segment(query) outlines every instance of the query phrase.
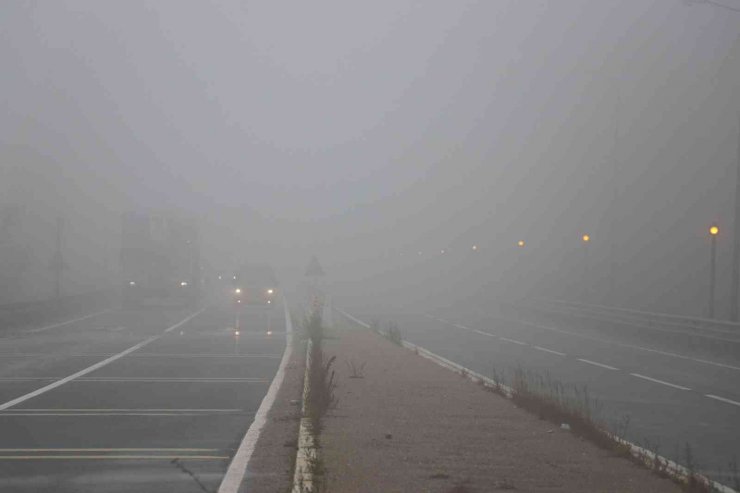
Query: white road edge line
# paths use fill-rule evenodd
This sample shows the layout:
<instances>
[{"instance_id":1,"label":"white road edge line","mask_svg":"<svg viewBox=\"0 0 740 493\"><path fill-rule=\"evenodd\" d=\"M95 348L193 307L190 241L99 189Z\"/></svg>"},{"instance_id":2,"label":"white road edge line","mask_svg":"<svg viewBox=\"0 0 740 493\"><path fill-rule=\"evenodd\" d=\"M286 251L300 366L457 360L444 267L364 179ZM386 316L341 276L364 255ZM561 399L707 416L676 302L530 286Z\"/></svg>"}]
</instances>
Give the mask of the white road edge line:
<instances>
[{"instance_id":1,"label":"white road edge line","mask_svg":"<svg viewBox=\"0 0 740 493\"><path fill-rule=\"evenodd\" d=\"M682 390L691 390L690 388L671 383L650 377L643 375L635 373L630 373L632 376L646 380L656 383L668 386L674 388Z\"/></svg>"},{"instance_id":2,"label":"white road edge line","mask_svg":"<svg viewBox=\"0 0 740 493\"><path fill-rule=\"evenodd\" d=\"M149 344L160 338L165 334L185 324L203 312L206 308L204 307L172 326L166 329L162 334L151 337L115 355L68 376L43 387L0 405L0 411L10 408L25 401L54 389L105 366L116 360Z\"/></svg>"},{"instance_id":3,"label":"white road edge line","mask_svg":"<svg viewBox=\"0 0 740 493\"><path fill-rule=\"evenodd\" d=\"M725 398L711 394L705 394L706 397L720 401L738 406L740 406L740 402Z\"/></svg>"},{"instance_id":4,"label":"white road edge line","mask_svg":"<svg viewBox=\"0 0 740 493\"><path fill-rule=\"evenodd\" d=\"M607 369L614 371L618 371L620 369L608 365L589 360L580 358L575 358L579 361L599 367Z\"/></svg>"},{"instance_id":5,"label":"white road edge line","mask_svg":"<svg viewBox=\"0 0 740 493\"><path fill-rule=\"evenodd\" d=\"M561 356L566 356L566 354L564 353L553 350L538 346L533 346L533 348L538 350L554 354Z\"/></svg>"},{"instance_id":6,"label":"white road edge line","mask_svg":"<svg viewBox=\"0 0 740 493\"><path fill-rule=\"evenodd\" d=\"M219 493L237 493L243 480L250 461L261 433L267 421L267 416L274 403L285 376L285 370L292 353L292 322L288 308L287 299L283 297L284 312L286 328L286 347L277 371L267 392L261 403L228 468L217 491Z\"/></svg>"},{"instance_id":7,"label":"white road edge line","mask_svg":"<svg viewBox=\"0 0 740 493\"><path fill-rule=\"evenodd\" d=\"M496 335L491 333L485 332L477 329L473 329L473 333L474 332L481 335L492 337L496 337Z\"/></svg>"},{"instance_id":8,"label":"white road edge line","mask_svg":"<svg viewBox=\"0 0 740 493\"><path fill-rule=\"evenodd\" d=\"M24 332L34 333L41 332L52 329L64 326L87 319L112 311L111 309L105 310L86 315L75 319L62 322L38 328L31 329Z\"/></svg>"}]
</instances>

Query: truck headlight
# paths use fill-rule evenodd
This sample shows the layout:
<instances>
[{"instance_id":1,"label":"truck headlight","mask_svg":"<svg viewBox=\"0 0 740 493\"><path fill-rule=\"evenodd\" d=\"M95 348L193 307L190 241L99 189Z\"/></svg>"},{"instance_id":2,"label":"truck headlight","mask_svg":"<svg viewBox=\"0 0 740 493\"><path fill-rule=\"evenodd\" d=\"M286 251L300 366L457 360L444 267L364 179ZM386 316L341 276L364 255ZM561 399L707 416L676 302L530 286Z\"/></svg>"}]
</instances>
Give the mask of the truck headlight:
<instances>
[{"instance_id":1,"label":"truck headlight","mask_svg":"<svg viewBox=\"0 0 740 493\"><path fill-rule=\"evenodd\" d=\"M267 294L272 295L274 292L274 290L272 289L268 289L267 292Z\"/></svg>"}]
</instances>

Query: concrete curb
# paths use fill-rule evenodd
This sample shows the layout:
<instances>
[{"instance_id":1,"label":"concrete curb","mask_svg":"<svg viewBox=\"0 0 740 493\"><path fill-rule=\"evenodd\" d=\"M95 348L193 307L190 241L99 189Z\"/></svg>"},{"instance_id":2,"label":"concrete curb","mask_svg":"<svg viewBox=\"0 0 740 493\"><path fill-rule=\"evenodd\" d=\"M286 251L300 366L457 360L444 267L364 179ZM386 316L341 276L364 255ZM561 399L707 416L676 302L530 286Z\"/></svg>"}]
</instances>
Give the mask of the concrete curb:
<instances>
[{"instance_id":1,"label":"concrete curb","mask_svg":"<svg viewBox=\"0 0 740 493\"><path fill-rule=\"evenodd\" d=\"M318 456L318 450L313 432L311 421L307 414L307 398L309 390L310 380L311 358L312 342L309 338L307 345L306 352L306 364L305 368L301 410L301 419L299 429L297 451L293 479L292 493L308 493L314 491L314 483L313 474L311 463L317 460Z\"/></svg>"},{"instance_id":2,"label":"concrete curb","mask_svg":"<svg viewBox=\"0 0 740 493\"><path fill-rule=\"evenodd\" d=\"M422 357L426 358L447 369L455 372L476 383L480 383L489 388L499 389L509 398L513 398L513 389L507 386L436 354L424 348L407 341L402 341L403 347ZM644 463L651 470L656 460L665 464L665 473L674 480L685 482L691 473L688 469L677 463L609 432L617 442L628 447L632 456ZM709 486L719 493L740 493L733 489L696 473L693 475L699 481ZM371 326L339 308L333 307L336 311L351 321L365 328L372 330ZM381 332L375 330L379 335L384 336Z\"/></svg>"}]
</instances>

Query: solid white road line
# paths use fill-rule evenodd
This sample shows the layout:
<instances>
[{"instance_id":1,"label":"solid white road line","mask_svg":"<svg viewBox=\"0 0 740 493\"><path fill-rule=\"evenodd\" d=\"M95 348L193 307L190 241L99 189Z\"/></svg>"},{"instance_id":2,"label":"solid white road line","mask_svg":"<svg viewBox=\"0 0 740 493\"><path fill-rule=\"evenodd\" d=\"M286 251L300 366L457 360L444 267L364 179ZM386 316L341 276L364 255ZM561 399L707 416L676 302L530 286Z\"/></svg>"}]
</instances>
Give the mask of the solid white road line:
<instances>
[{"instance_id":1,"label":"solid white road line","mask_svg":"<svg viewBox=\"0 0 740 493\"><path fill-rule=\"evenodd\" d=\"M725 398L711 394L705 394L706 397L737 406L740 406L740 402Z\"/></svg>"},{"instance_id":2,"label":"solid white road line","mask_svg":"<svg viewBox=\"0 0 740 493\"><path fill-rule=\"evenodd\" d=\"M10 408L25 401L54 389L105 366L161 338L164 334L180 327L194 318L204 311L205 307L190 315L176 324L168 328L161 334L157 336L153 336L115 355L68 376L36 390L0 405L0 411Z\"/></svg>"},{"instance_id":3,"label":"solid white road line","mask_svg":"<svg viewBox=\"0 0 740 493\"><path fill-rule=\"evenodd\" d=\"M112 311L113 310L108 309L83 316L75 319L62 322L38 328L32 329L25 331L31 333L36 333L45 331L56 328L61 327L77 322L84 320Z\"/></svg>"},{"instance_id":4,"label":"solid white road line","mask_svg":"<svg viewBox=\"0 0 740 493\"><path fill-rule=\"evenodd\" d=\"M503 337L498 338L503 341L525 346L528 345L527 343L520 341Z\"/></svg>"},{"instance_id":5,"label":"solid white road line","mask_svg":"<svg viewBox=\"0 0 740 493\"><path fill-rule=\"evenodd\" d=\"M533 346L534 348L535 349L546 352L554 354L561 356L566 356L566 354L564 353L553 350L538 346Z\"/></svg>"},{"instance_id":6,"label":"solid white road line","mask_svg":"<svg viewBox=\"0 0 740 493\"><path fill-rule=\"evenodd\" d=\"M632 376L646 380L656 383L668 386L674 388L682 390L691 390L690 388L674 384L664 381L643 375L635 373L630 373Z\"/></svg>"},{"instance_id":7,"label":"solid white road line","mask_svg":"<svg viewBox=\"0 0 740 493\"><path fill-rule=\"evenodd\" d=\"M231 461L218 489L218 493L237 493L244 478L246 471L260 435L267 422L267 415L272 407L284 379L286 366L292 354L292 320L288 309L287 300L283 297L284 312L286 328L286 347L277 371L268 390L259 407L250 426L243 438L236 453Z\"/></svg>"},{"instance_id":8,"label":"solid white road line","mask_svg":"<svg viewBox=\"0 0 740 493\"><path fill-rule=\"evenodd\" d=\"M478 330L479 329L473 329L473 333L474 332L481 335L492 337L496 337L496 335L494 334Z\"/></svg>"},{"instance_id":9,"label":"solid white road line","mask_svg":"<svg viewBox=\"0 0 740 493\"><path fill-rule=\"evenodd\" d=\"M577 360L588 364L614 371L619 370L618 368L604 364L589 360L585 359L577 358Z\"/></svg>"}]
</instances>

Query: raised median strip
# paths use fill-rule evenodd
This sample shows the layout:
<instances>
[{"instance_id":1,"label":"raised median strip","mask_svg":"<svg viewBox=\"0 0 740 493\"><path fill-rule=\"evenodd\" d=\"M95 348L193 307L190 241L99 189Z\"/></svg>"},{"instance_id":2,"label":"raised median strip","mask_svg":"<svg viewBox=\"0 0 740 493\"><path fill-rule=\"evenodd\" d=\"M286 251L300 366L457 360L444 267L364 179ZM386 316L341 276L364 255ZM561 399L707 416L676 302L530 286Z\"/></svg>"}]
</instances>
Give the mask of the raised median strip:
<instances>
[{"instance_id":1,"label":"raised median strip","mask_svg":"<svg viewBox=\"0 0 740 493\"><path fill-rule=\"evenodd\" d=\"M403 350L367 331L341 331L333 349L327 345L327 352L339 357L338 407L335 420L329 415L321 437L322 451L326 468L328 491L364 491L361 481L370 481L374 491L465 491L492 491L498 489L578 491L662 492L683 490L677 483L696 482L706 488L690 491L709 491L709 485L721 492L732 492L730 488L708 480L667 459L607 432L603 432L602 446L581 439L580 430L565 431L511 404L524 405L521 398L502 399L482 390L484 386L512 396L512 390L491 379L406 341L402 343L405 348L453 372L435 370ZM344 358L367 362L364 378L351 380L340 361ZM345 313L347 319L367 329L371 325ZM635 467L635 462L646 463L646 468ZM668 475L677 482L665 480ZM471 385L467 379L480 385ZM657 470L661 477L650 470Z\"/></svg>"}]
</instances>

